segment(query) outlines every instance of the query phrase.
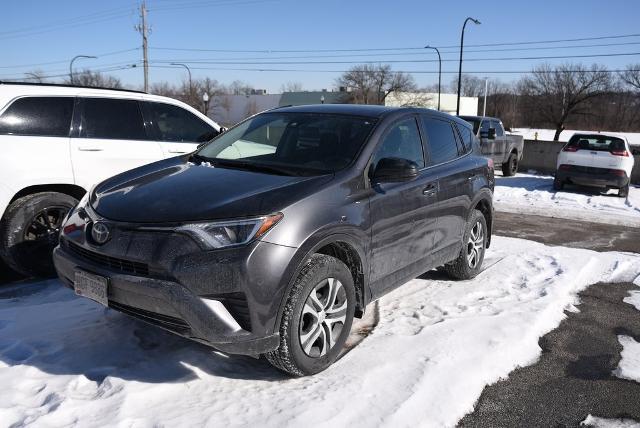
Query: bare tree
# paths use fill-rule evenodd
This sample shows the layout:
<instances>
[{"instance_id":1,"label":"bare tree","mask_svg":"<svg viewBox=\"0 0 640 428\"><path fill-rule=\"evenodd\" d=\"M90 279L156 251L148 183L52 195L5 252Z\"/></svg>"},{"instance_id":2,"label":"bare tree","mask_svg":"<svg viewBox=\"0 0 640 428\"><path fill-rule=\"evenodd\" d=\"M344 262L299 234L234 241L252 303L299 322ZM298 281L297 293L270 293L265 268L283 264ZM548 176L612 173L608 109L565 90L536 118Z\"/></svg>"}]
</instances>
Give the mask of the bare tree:
<instances>
[{"instance_id":1,"label":"bare tree","mask_svg":"<svg viewBox=\"0 0 640 428\"><path fill-rule=\"evenodd\" d=\"M23 80L30 82L43 83L47 80L45 72L39 69L33 70L35 71L25 73L25 79Z\"/></svg>"},{"instance_id":2,"label":"bare tree","mask_svg":"<svg viewBox=\"0 0 640 428\"><path fill-rule=\"evenodd\" d=\"M401 72L393 72L390 65L372 65L367 64L355 66L345 73L336 81L337 85L351 88L351 102L362 104L378 104L383 105L388 95L393 92L410 92L415 91L416 87L415 82L412 76Z\"/></svg>"},{"instance_id":3,"label":"bare tree","mask_svg":"<svg viewBox=\"0 0 640 428\"><path fill-rule=\"evenodd\" d=\"M251 99L248 103L246 108L245 115L247 117L251 116L257 113L258 113L258 108L255 99Z\"/></svg>"},{"instance_id":4,"label":"bare tree","mask_svg":"<svg viewBox=\"0 0 640 428\"><path fill-rule=\"evenodd\" d=\"M303 85L301 82L297 82L289 81L288 83L282 84L280 89L282 93L287 92L299 92L303 91Z\"/></svg>"},{"instance_id":5,"label":"bare tree","mask_svg":"<svg viewBox=\"0 0 640 428\"><path fill-rule=\"evenodd\" d=\"M73 79L73 84L76 85L90 87L98 87L119 89L123 88L121 80L113 76L101 74L100 72L93 72L90 70L86 69L80 72L74 72ZM65 83L71 83L69 79L65 79Z\"/></svg>"},{"instance_id":6,"label":"bare tree","mask_svg":"<svg viewBox=\"0 0 640 428\"><path fill-rule=\"evenodd\" d=\"M546 64L534 68L531 75L523 77L519 83L519 90L525 104L526 114L531 115L532 119L536 118L543 123L550 124L555 127L554 141L558 140L561 133L565 128L565 124L571 116L589 114L588 101L603 94L610 87L610 77L605 68L597 65L587 68L579 64L568 64L552 67Z\"/></svg>"},{"instance_id":7,"label":"bare tree","mask_svg":"<svg viewBox=\"0 0 640 428\"><path fill-rule=\"evenodd\" d=\"M466 74L462 74L461 92L461 96L470 97L479 97L484 95L485 83L485 79L473 76ZM457 76L453 78L450 86L452 93L457 93L458 80Z\"/></svg>"},{"instance_id":8,"label":"bare tree","mask_svg":"<svg viewBox=\"0 0 640 428\"><path fill-rule=\"evenodd\" d=\"M640 64L632 64L627 66L627 68L624 72L620 73L620 78L628 85L636 89L636 90L640 90Z\"/></svg>"},{"instance_id":9,"label":"bare tree","mask_svg":"<svg viewBox=\"0 0 640 428\"><path fill-rule=\"evenodd\" d=\"M254 88L252 86L245 82L239 80L234 81L223 89L223 92L230 95L250 95Z\"/></svg>"}]
</instances>

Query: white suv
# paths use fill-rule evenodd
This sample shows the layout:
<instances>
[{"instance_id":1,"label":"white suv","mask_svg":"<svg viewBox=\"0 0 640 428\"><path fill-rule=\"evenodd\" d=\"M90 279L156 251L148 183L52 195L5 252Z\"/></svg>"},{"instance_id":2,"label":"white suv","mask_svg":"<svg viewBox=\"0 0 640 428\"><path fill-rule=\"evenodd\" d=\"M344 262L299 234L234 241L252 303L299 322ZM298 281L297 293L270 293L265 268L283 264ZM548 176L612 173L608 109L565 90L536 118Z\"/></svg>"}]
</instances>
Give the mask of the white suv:
<instances>
[{"instance_id":1,"label":"white suv","mask_svg":"<svg viewBox=\"0 0 640 428\"><path fill-rule=\"evenodd\" d=\"M57 245L59 228L68 210L73 207L92 185L108 177L144 164L194 151L199 144L215 137L221 130L217 124L193 108L176 100L135 91L104 89L44 84L0 83L0 256L14 270L27 275L48 275L53 273L50 251Z\"/></svg>"},{"instance_id":2,"label":"white suv","mask_svg":"<svg viewBox=\"0 0 640 428\"><path fill-rule=\"evenodd\" d=\"M554 181L554 189L561 190L566 183L617 189L620 197L628 197L631 173L634 165L634 158L630 147L625 138L609 134L595 133L597 134L574 134L560 152L557 159L557 169Z\"/></svg>"}]
</instances>

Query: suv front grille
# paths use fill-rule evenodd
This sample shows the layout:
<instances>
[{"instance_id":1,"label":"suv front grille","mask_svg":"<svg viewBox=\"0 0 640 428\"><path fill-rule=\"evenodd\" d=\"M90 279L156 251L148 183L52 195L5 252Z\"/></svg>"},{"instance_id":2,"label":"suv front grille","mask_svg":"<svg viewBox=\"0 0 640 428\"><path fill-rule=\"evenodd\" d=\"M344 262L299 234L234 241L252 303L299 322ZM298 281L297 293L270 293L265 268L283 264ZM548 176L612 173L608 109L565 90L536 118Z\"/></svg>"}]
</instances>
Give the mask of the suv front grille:
<instances>
[{"instance_id":1,"label":"suv front grille","mask_svg":"<svg viewBox=\"0 0 640 428\"><path fill-rule=\"evenodd\" d=\"M68 249L73 253L78 256L99 265L112 269L119 270L120 272L149 276L149 268L147 264L108 256L88 250L70 241L66 241Z\"/></svg>"}]
</instances>

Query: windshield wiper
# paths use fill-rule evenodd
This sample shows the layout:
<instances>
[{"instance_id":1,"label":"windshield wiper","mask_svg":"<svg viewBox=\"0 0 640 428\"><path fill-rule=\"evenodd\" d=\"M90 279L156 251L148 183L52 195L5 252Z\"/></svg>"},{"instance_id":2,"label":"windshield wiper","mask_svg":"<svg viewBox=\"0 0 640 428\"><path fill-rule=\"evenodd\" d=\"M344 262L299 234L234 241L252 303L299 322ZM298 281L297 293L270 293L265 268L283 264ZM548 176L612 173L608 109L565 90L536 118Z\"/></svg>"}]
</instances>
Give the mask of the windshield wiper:
<instances>
[{"instance_id":1,"label":"windshield wiper","mask_svg":"<svg viewBox=\"0 0 640 428\"><path fill-rule=\"evenodd\" d=\"M293 176L298 175L290 169L276 166L247 162L235 160L228 160L213 158L214 159L207 159L215 165L213 166L219 166L232 168L243 169L259 172L266 172L273 173L279 175Z\"/></svg>"}]
</instances>

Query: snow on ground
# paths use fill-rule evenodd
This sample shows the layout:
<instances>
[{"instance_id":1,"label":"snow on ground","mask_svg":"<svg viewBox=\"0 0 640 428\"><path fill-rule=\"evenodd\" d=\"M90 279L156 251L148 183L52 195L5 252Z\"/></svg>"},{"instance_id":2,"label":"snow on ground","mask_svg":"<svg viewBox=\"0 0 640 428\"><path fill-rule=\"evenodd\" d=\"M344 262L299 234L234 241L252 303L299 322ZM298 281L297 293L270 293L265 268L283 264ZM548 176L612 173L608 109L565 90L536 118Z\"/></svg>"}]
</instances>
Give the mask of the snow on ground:
<instances>
[{"instance_id":1,"label":"snow on ground","mask_svg":"<svg viewBox=\"0 0 640 428\"><path fill-rule=\"evenodd\" d=\"M537 140L544 141L552 141L555 134L555 130L547 129L523 128L513 128L511 134L521 135L528 140L535 140L537 135ZM626 138L631 145L640 145L640 133L629 133L617 132L601 131L601 132ZM559 141L566 142L572 137L574 133L593 133L598 131L565 130L560 135Z\"/></svg>"},{"instance_id":2,"label":"snow on ground","mask_svg":"<svg viewBox=\"0 0 640 428\"><path fill-rule=\"evenodd\" d=\"M640 423L630 419L611 419L595 417L591 415L587 415L589 416L583 421L582 420L581 426L587 426L597 428L636 428L640 427Z\"/></svg>"},{"instance_id":3,"label":"snow on ground","mask_svg":"<svg viewBox=\"0 0 640 428\"><path fill-rule=\"evenodd\" d=\"M485 386L507 376L516 367L533 363L541 353L537 339L559 325L566 309L574 308L578 292L599 281L633 281L640 272L640 255L554 247L518 239L496 237L485 259L485 270L473 281L453 282L435 270L411 281L380 300L380 323L368 337L327 371L309 378L289 379L263 361L245 357L228 357L75 296L55 280L0 288L0 419L2 425L73 426L264 426L271 427L294 426L452 426L472 408Z\"/></svg>"},{"instance_id":4,"label":"snow on ground","mask_svg":"<svg viewBox=\"0 0 640 428\"><path fill-rule=\"evenodd\" d=\"M623 349L621 353L621 359L617 367L613 372L614 375L620 378L631 380L638 382L640 382L640 343L636 342L632 337L623 335L618 335L618 342L622 345Z\"/></svg>"},{"instance_id":5,"label":"snow on ground","mask_svg":"<svg viewBox=\"0 0 640 428\"><path fill-rule=\"evenodd\" d=\"M496 184L494 196L494 205L496 210L506 212L538 215L636 227L640 227L640 188L631 185L628 199L617 197L617 190L611 190L605 193L597 189L573 186L565 186L565 190L557 192L553 190L553 177L519 173L515 176L509 177L496 176Z\"/></svg>"},{"instance_id":6,"label":"snow on ground","mask_svg":"<svg viewBox=\"0 0 640 428\"><path fill-rule=\"evenodd\" d=\"M635 291L629 291L629 296L624 298L623 301L630 304L634 306L640 311L640 291L633 290ZM636 284L640 279L640 277L635 280L634 282L635 284L640 286L640 284Z\"/></svg>"}]
</instances>

